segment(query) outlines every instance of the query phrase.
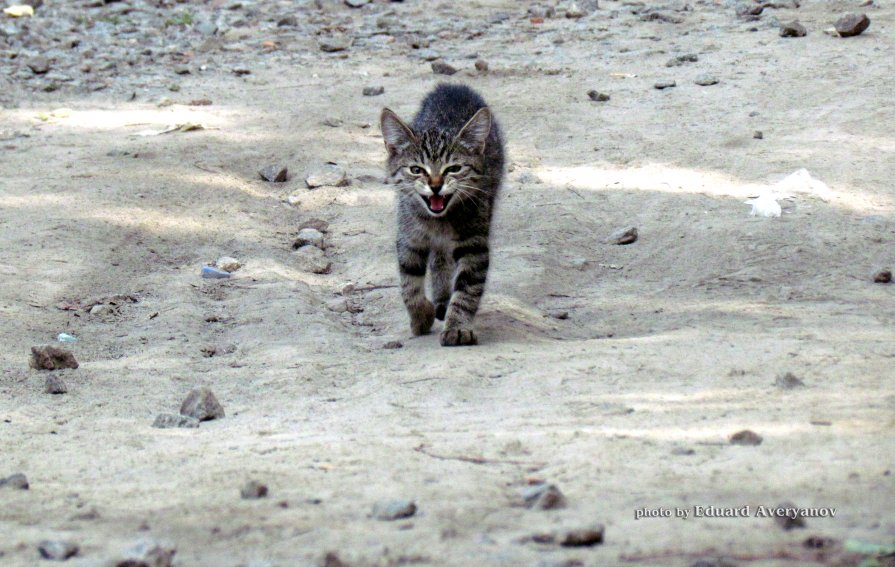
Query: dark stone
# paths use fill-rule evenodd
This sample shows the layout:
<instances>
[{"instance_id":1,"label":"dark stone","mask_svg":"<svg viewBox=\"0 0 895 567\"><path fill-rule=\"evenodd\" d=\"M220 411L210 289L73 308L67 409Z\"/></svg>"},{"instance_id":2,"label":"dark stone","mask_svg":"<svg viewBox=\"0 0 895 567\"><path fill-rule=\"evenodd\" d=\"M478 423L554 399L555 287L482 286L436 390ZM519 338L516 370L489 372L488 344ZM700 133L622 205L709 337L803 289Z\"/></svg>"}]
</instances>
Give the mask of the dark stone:
<instances>
[{"instance_id":1,"label":"dark stone","mask_svg":"<svg viewBox=\"0 0 895 567\"><path fill-rule=\"evenodd\" d=\"M592 527L570 530L563 534L559 541L560 545L567 547L589 547L603 543L604 533L604 526L599 524Z\"/></svg>"},{"instance_id":2,"label":"dark stone","mask_svg":"<svg viewBox=\"0 0 895 567\"><path fill-rule=\"evenodd\" d=\"M743 430L734 434L730 438L730 443L733 445L742 445L753 446L760 445L764 439L761 436L750 430Z\"/></svg>"},{"instance_id":3,"label":"dark stone","mask_svg":"<svg viewBox=\"0 0 895 567\"><path fill-rule=\"evenodd\" d=\"M369 96L369 97L382 95L385 91L384 87L380 86L373 87L365 87L362 92L363 96Z\"/></svg>"},{"instance_id":4,"label":"dark stone","mask_svg":"<svg viewBox=\"0 0 895 567\"><path fill-rule=\"evenodd\" d=\"M16 473L8 477L0 479L0 487L21 490L29 490L29 483L26 476L22 473Z\"/></svg>"},{"instance_id":5,"label":"dark stone","mask_svg":"<svg viewBox=\"0 0 895 567\"><path fill-rule=\"evenodd\" d=\"M486 61L482 59L478 59L475 63L475 67L478 72L484 73L489 71L489 65Z\"/></svg>"},{"instance_id":6,"label":"dark stone","mask_svg":"<svg viewBox=\"0 0 895 567\"><path fill-rule=\"evenodd\" d=\"M50 66L49 61L46 57L42 56L37 56L30 59L27 63L27 65L31 71L35 74L46 74L49 70Z\"/></svg>"},{"instance_id":7,"label":"dark stone","mask_svg":"<svg viewBox=\"0 0 895 567\"><path fill-rule=\"evenodd\" d=\"M55 374L52 374L47 376L45 384L45 393L56 395L64 394L68 392L67 387L62 377Z\"/></svg>"},{"instance_id":8,"label":"dark stone","mask_svg":"<svg viewBox=\"0 0 895 567\"><path fill-rule=\"evenodd\" d=\"M288 177L288 169L286 166L273 164L265 167L259 171L259 174L262 179L269 182L281 183L287 181Z\"/></svg>"},{"instance_id":9,"label":"dark stone","mask_svg":"<svg viewBox=\"0 0 895 567\"><path fill-rule=\"evenodd\" d=\"M747 1L736 4L735 9L736 15L744 19L751 20L757 19L763 11L764 7L763 4Z\"/></svg>"},{"instance_id":10,"label":"dark stone","mask_svg":"<svg viewBox=\"0 0 895 567\"><path fill-rule=\"evenodd\" d=\"M595 90L589 90L587 93L588 96L592 101L601 102L609 101L611 97L609 94L599 92Z\"/></svg>"},{"instance_id":11,"label":"dark stone","mask_svg":"<svg viewBox=\"0 0 895 567\"><path fill-rule=\"evenodd\" d=\"M654 88L660 90L676 87L676 81L672 80L662 80L664 81L659 81L654 84Z\"/></svg>"},{"instance_id":12,"label":"dark stone","mask_svg":"<svg viewBox=\"0 0 895 567\"><path fill-rule=\"evenodd\" d=\"M123 558L113 563L114 567L172 567L176 550L173 546L167 545L163 545L150 541L145 541L139 543L125 553Z\"/></svg>"},{"instance_id":13,"label":"dark stone","mask_svg":"<svg viewBox=\"0 0 895 567\"><path fill-rule=\"evenodd\" d=\"M164 428L195 428L199 427L200 421L193 417L167 413L158 414L151 427L166 429Z\"/></svg>"},{"instance_id":14,"label":"dark stone","mask_svg":"<svg viewBox=\"0 0 895 567\"><path fill-rule=\"evenodd\" d=\"M706 74L702 74L697 76L695 80L695 84L701 86L709 86L713 85L718 84L719 80L715 76Z\"/></svg>"},{"instance_id":15,"label":"dark stone","mask_svg":"<svg viewBox=\"0 0 895 567\"><path fill-rule=\"evenodd\" d=\"M803 37L807 35L807 29L797 21L793 21L782 25L779 34L780 36L785 38L798 37Z\"/></svg>"},{"instance_id":16,"label":"dark stone","mask_svg":"<svg viewBox=\"0 0 895 567\"><path fill-rule=\"evenodd\" d=\"M64 561L78 554L79 546L73 543L69 542L54 540L44 540L38 545L38 550L42 558L57 561Z\"/></svg>"},{"instance_id":17,"label":"dark stone","mask_svg":"<svg viewBox=\"0 0 895 567\"><path fill-rule=\"evenodd\" d=\"M638 229L632 226L619 229L613 232L606 240L606 243L618 245L626 245L635 242L638 238Z\"/></svg>"},{"instance_id":18,"label":"dark stone","mask_svg":"<svg viewBox=\"0 0 895 567\"><path fill-rule=\"evenodd\" d=\"M753 136L754 139L759 139L759 140L763 139L763 132L759 130L755 130L757 131L754 131Z\"/></svg>"},{"instance_id":19,"label":"dark stone","mask_svg":"<svg viewBox=\"0 0 895 567\"><path fill-rule=\"evenodd\" d=\"M288 15L281 18L277 21L277 27L293 27L297 26L299 22L297 17L293 15Z\"/></svg>"},{"instance_id":20,"label":"dark stone","mask_svg":"<svg viewBox=\"0 0 895 567\"><path fill-rule=\"evenodd\" d=\"M892 274L891 270L885 269L876 271L873 275L873 279L874 283L890 283L892 280Z\"/></svg>"},{"instance_id":21,"label":"dark stone","mask_svg":"<svg viewBox=\"0 0 895 567\"><path fill-rule=\"evenodd\" d=\"M389 350L394 349L398 349L403 348L403 343L400 341L394 340L396 341L389 341L385 343L381 348Z\"/></svg>"},{"instance_id":22,"label":"dark stone","mask_svg":"<svg viewBox=\"0 0 895 567\"><path fill-rule=\"evenodd\" d=\"M566 506L566 500L563 494L555 485L544 483L527 488L522 495L527 507L535 509L544 510L563 508Z\"/></svg>"},{"instance_id":23,"label":"dark stone","mask_svg":"<svg viewBox=\"0 0 895 567\"><path fill-rule=\"evenodd\" d=\"M206 387L201 387L191 391L183 403L180 409L181 415L193 417L200 421L204 421L224 418L225 414L224 410L210 389Z\"/></svg>"},{"instance_id":24,"label":"dark stone","mask_svg":"<svg viewBox=\"0 0 895 567\"><path fill-rule=\"evenodd\" d=\"M433 61L431 64L432 71L436 74L447 75L452 75L456 73L457 69L447 63L443 61Z\"/></svg>"},{"instance_id":25,"label":"dark stone","mask_svg":"<svg viewBox=\"0 0 895 567\"><path fill-rule=\"evenodd\" d=\"M374 504L372 511L372 517L378 520L389 521L410 517L416 513L417 507L413 501L400 499L383 500Z\"/></svg>"},{"instance_id":26,"label":"dark stone","mask_svg":"<svg viewBox=\"0 0 895 567\"><path fill-rule=\"evenodd\" d=\"M323 559L321 563L321 567L348 567L348 564L342 561L335 552L328 552Z\"/></svg>"},{"instance_id":27,"label":"dark stone","mask_svg":"<svg viewBox=\"0 0 895 567\"><path fill-rule=\"evenodd\" d=\"M806 386L804 382L790 372L789 372L777 377L775 381L775 386L779 387L779 388L788 390Z\"/></svg>"},{"instance_id":28,"label":"dark stone","mask_svg":"<svg viewBox=\"0 0 895 567\"><path fill-rule=\"evenodd\" d=\"M835 28L840 37L850 37L859 35L865 31L870 25L870 21L866 14L847 14L835 22Z\"/></svg>"},{"instance_id":29,"label":"dark stone","mask_svg":"<svg viewBox=\"0 0 895 567\"><path fill-rule=\"evenodd\" d=\"M686 63L698 61L698 56L695 54L683 54L675 57L666 62L666 67L673 67L680 66Z\"/></svg>"},{"instance_id":30,"label":"dark stone","mask_svg":"<svg viewBox=\"0 0 895 567\"><path fill-rule=\"evenodd\" d=\"M41 347L32 347L31 351L32 355L30 364L31 368L42 370L53 370L67 368L77 369L79 365L74 356L71 352L54 346L49 345Z\"/></svg>"},{"instance_id":31,"label":"dark stone","mask_svg":"<svg viewBox=\"0 0 895 567\"><path fill-rule=\"evenodd\" d=\"M253 480L245 484L240 490L241 498L246 499L258 499L267 497L268 493L268 489L267 485L261 483Z\"/></svg>"}]
</instances>

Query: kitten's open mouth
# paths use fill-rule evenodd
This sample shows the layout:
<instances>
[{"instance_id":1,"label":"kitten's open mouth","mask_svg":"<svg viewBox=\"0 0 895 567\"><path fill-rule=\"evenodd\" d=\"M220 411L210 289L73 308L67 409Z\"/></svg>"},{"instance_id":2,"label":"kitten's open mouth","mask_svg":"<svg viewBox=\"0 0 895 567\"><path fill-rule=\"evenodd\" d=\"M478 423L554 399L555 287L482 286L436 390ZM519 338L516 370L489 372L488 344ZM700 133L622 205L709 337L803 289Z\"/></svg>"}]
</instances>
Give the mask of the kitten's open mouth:
<instances>
[{"instance_id":1,"label":"kitten's open mouth","mask_svg":"<svg viewBox=\"0 0 895 567\"><path fill-rule=\"evenodd\" d=\"M423 197L430 211L434 213L440 213L444 211L453 194L447 195L432 195L427 197Z\"/></svg>"}]
</instances>

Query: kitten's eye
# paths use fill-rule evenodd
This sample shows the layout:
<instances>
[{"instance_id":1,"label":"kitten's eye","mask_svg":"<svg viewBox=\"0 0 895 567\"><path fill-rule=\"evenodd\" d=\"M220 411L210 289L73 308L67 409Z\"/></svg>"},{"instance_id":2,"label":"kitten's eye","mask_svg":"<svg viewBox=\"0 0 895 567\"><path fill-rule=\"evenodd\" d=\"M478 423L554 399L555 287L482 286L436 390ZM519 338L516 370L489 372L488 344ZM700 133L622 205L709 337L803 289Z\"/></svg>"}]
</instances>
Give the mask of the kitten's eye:
<instances>
[{"instance_id":1,"label":"kitten's eye","mask_svg":"<svg viewBox=\"0 0 895 567\"><path fill-rule=\"evenodd\" d=\"M448 174L458 173L462 170L462 166L458 165L451 165L443 170L443 173Z\"/></svg>"},{"instance_id":2,"label":"kitten's eye","mask_svg":"<svg viewBox=\"0 0 895 567\"><path fill-rule=\"evenodd\" d=\"M418 166L411 166L409 169L411 173L415 175L419 175L423 173L424 169Z\"/></svg>"}]
</instances>

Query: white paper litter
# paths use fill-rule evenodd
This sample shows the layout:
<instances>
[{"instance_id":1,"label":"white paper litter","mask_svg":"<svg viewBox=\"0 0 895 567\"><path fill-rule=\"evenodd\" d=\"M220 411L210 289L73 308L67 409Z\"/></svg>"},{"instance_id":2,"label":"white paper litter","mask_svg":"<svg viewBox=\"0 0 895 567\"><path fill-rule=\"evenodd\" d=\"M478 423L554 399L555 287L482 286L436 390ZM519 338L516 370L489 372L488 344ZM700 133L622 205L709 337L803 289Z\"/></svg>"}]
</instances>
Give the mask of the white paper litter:
<instances>
[{"instance_id":1,"label":"white paper litter","mask_svg":"<svg viewBox=\"0 0 895 567\"><path fill-rule=\"evenodd\" d=\"M798 170L774 184L773 189L777 194L796 193L804 193L814 195L826 202L832 196L832 192L828 186L823 182L813 177L806 169L803 168Z\"/></svg>"},{"instance_id":2,"label":"white paper litter","mask_svg":"<svg viewBox=\"0 0 895 567\"><path fill-rule=\"evenodd\" d=\"M751 216L774 217L780 217L782 213L782 209L774 194L770 192L766 192L756 198L745 201L746 204L752 205Z\"/></svg>"}]
</instances>

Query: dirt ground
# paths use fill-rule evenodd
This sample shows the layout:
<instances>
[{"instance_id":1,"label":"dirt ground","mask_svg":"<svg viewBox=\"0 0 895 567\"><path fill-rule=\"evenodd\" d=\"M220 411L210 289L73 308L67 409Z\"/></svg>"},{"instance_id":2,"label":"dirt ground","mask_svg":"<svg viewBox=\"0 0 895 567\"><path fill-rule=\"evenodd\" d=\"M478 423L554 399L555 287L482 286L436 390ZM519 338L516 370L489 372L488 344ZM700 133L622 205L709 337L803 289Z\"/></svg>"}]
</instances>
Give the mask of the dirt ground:
<instances>
[{"instance_id":1,"label":"dirt ground","mask_svg":"<svg viewBox=\"0 0 895 567\"><path fill-rule=\"evenodd\" d=\"M895 120L891 108L895 58L895 8L841 1L808 2L800 8L767 8L755 22L738 18L731 3L650 4L609 1L579 20L557 15L532 24L527 2L480 0L473 2L375 2L355 10L337 2L216 2L156 7L147 19L188 9L197 17L243 18L242 25L204 35L196 23L173 26L175 48L156 38L162 57L121 66L96 83L76 70L88 56L101 63L105 52L59 54L74 59L74 78L32 77L7 29L0 94L0 363L0 476L27 474L31 490L0 489L0 564L36 566L40 540L69 540L81 549L68 566L107 565L144 539L176 547L175 566L321 566L330 552L347 565L587 565L853 565L872 557L846 552L858 542L890 546L894 541L895 285L873 283L873 270L895 266ZM439 79L470 84L488 100L506 135L509 167L493 232L493 258L477 348L442 349L436 334L412 339L397 288L392 188L383 183L379 112L386 104L407 119ZM804 528L785 531L771 518L635 518L637 509L773 506L789 501L800 507L835 508L835 518L808 518ZM228 414L194 429L152 428L157 413L174 412L191 388L212 388ZM68 394L44 394L45 372L27 368L31 346L53 343L64 332L81 367L62 371ZM754 217L744 202L802 167L830 190L792 189L779 218ZM325 219L328 275L302 271L291 245L302 221ZM605 525L604 544L581 548L534 542L531 537L596 524ZM49 1L33 17L71 17L80 31L128 3L78 9ZM562 510L527 509L520 493L537 479L558 485L568 503ZM873 23L862 36L841 39L824 33L845 11L866 11ZM308 189L305 176L328 161L344 167L351 185ZM371 518L373 503L385 498L412 499L417 514L394 522ZM201 279L200 269L227 254L245 264L227 280ZM640 229L638 242L623 247L604 242L609 233L630 224ZM334 30L355 41L346 51L323 52L317 44ZM266 183L256 172L274 162L289 166L287 183ZM252 479L268 484L268 498L241 500L239 488ZM778 24L796 18L809 29L806 38L780 38ZM461 70L451 77L434 75L427 60L434 53ZM760 446L732 445L728 438L746 428L762 436ZM190 122L205 130L142 136L147 131ZM138 50L143 43L111 34L108 49ZM791 390L774 384L788 371L806 384ZM833 539L820 551L803 545L808 536ZM699 60L667 68L669 58L693 53ZM611 95L605 103L588 99L590 88ZM703 73L719 79L712 87L693 83ZM383 96L362 96L368 86L384 86ZM277 18L290 13L298 23L277 27ZM677 87L660 90L653 83L674 79ZM103 22L113 28L138 12Z\"/></svg>"}]
</instances>

